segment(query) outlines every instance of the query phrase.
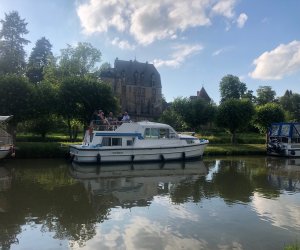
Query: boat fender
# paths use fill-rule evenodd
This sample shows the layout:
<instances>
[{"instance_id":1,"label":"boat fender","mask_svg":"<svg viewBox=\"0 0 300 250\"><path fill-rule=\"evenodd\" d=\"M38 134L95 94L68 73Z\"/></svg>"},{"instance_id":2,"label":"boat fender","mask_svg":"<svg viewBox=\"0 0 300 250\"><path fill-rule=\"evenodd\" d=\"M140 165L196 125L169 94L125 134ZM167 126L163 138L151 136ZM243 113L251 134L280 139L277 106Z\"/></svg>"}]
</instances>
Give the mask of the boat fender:
<instances>
[{"instance_id":1,"label":"boat fender","mask_svg":"<svg viewBox=\"0 0 300 250\"><path fill-rule=\"evenodd\" d=\"M134 155L131 156L131 160L133 163L134 159Z\"/></svg>"},{"instance_id":2,"label":"boat fender","mask_svg":"<svg viewBox=\"0 0 300 250\"><path fill-rule=\"evenodd\" d=\"M90 137L92 135L93 131L93 127L90 126L88 129Z\"/></svg>"},{"instance_id":3,"label":"boat fender","mask_svg":"<svg viewBox=\"0 0 300 250\"><path fill-rule=\"evenodd\" d=\"M182 155L182 160L185 160L185 152L183 152Z\"/></svg>"},{"instance_id":4,"label":"boat fender","mask_svg":"<svg viewBox=\"0 0 300 250\"><path fill-rule=\"evenodd\" d=\"M164 163L165 159L165 158L163 154L161 154L160 157L161 161L163 161Z\"/></svg>"},{"instance_id":5,"label":"boat fender","mask_svg":"<svg viewBox=\"0 0 300 250\"><path fill-rule=\"evenodd\" d=\"M10 148L10 155L11 157L15 157L15 148L16 147L12 146Z\"/></svg>"},{"instance_id":6,"label":"boat fender","mask_svg":"<svg viewBox=\"0 0 300 250\"><path fill-rule=\"evenodd\" d=\"M70 155L69 160L71 163L72 163L75 157L75 155Z\"/></svg>"},{"instance_id":7,"label":"boat fender","mask_svg":"<svg viewBox=\"0 0 300 250\"><path fill-rule=\"evenodd\" d=\"M295 155L295 151L293 150L289 153L294 156Z\"/></svg>"},{"instance_id":8,"label":"boat fender","mask_svg":"<svg viewBox=\"0 0 300 250\"><path fill-rule=\"evenodd\" d=\"M100 164L101 162L101 156L98 152L96 159L97 157L97 164Z\"/></svg>"}]
</instances>

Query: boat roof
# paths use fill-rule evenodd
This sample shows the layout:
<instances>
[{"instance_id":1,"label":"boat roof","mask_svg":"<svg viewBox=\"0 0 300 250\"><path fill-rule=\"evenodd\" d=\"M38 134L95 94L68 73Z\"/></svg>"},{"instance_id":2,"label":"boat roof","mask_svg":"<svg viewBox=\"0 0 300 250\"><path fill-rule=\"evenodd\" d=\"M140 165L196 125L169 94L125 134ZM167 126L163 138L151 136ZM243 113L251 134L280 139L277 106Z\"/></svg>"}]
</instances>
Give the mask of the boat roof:
<instances>
[{"instance_id":1,"label":"boat roof","mask_svg":"<svg viewBox=\"0 0 300 250\"><path fill-rule=\"evenodd\" d=\"M2 122L10 120L13 116L11 115L9 116L0 116L0 122Z\"/></svg>"},{"instance_id":2,"label":"boat roof","mask_svg":"<svg viewBox=\"0 0 300 250\"><path fill-rule=\"evenodd\" d=\"M130 131L135 132L141 132L146 128L160 128L173 129L170 125L166 124L153 122L147 121L139 121L141 122L136 122L124 123L119 127L116 130L116 132L126 132Z\"/></svg>"}]
</instances>

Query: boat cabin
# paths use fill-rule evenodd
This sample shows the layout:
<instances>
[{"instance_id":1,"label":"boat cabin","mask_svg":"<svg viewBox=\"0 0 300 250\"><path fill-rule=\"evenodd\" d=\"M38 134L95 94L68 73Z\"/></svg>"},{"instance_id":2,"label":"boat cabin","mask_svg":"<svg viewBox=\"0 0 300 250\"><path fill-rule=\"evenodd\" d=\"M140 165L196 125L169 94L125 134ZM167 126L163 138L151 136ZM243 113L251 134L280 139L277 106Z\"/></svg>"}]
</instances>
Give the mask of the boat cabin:
<instances>
[{"instance_id":1,"label":"boat cabin","mask_svg":"<svg viewBox=\"0 0 300 250\"><path fill-rule=\"evenodd\" d=\"M274 155L293 156L300 156L300 123L296 123L290 122L292 123L272 123L268 134L267 148L268 154Z\"/></svg>"},{"instance_id":2,"label":"boat cabin","mask_svg":"<svg viewBox=\"0 0 300 250\"><path fill-rule=\"evenodd\" d=\"M84 144L90 144L100 146L132 146L136 139L142 140L165 139L172 139L179 138L179 136L172 127L168 125L159 123L147 122L139 122L135 123L124 123L120 126L116 126L114 130L103 130L87 131L84 141Z\"/></svg>"},{"instance_id":3,"label":"boat cabin","mask_svg":"<svg viewBox=\"0 0 300 250\"><path fill-rule=\"evenodd\" d=\"M289 143L300 143L300 123L272 123L271 126L269 133L269 140L274 140L275 138L278 142Z\"/></svg>"}]
</instances>

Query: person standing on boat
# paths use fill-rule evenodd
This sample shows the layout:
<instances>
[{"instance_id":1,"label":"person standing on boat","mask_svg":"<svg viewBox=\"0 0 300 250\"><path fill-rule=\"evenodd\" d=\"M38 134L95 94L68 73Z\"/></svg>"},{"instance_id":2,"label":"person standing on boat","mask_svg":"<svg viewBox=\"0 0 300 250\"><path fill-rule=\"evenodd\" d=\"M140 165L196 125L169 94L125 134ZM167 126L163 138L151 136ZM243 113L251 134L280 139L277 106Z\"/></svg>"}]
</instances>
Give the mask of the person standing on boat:
<instances>
[{"instance_id":1,"label":"person standing on boat","mask_svg":"<svg viewBox=\"0 0 300 250\"><path fill-rule=\"evenodd\" d=\"M93 114L92 114L90 126L99 125L100 119L99 115L98 114L97 110L95 110Z\"/></svg>"},{"instance_id":2,"label":"person standing on boat","mask_svg":"<svg viewBox=\"0 0 300 250\"><path fill-rule=\"evenodd\" d=\"M122 122L130 122L130 115L129 117L128 112L125 112L122 119Z\"/></svg>"}]
</instances>

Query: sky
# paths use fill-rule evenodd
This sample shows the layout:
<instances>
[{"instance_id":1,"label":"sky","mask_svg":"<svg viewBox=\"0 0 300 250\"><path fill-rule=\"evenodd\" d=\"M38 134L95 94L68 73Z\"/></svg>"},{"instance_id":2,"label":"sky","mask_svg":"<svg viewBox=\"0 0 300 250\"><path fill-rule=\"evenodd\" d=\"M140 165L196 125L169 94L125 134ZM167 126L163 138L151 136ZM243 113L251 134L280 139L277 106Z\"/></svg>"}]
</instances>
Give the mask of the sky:
<instances>
[{"instance_id":1,"label":"sky","mask_svg":"<svg viewBox=\"0 0 300 250\"><path fill-rule=\"evenodd\" d=\"M88 42L101 51L102 55L102 63L107 62L113 66L115 59L130 60L153 63L160 73L162 86L162 93L169 103L178 97L187 97L195 95L203 86L215 103L219 103L220 99L219 84L222 78L228 74L238 76L255 95L259 86L271 86L278 96L282 96L287 89L300 94L300 0L294 0L0 0L0 20L11 11L18 11L20 17L28 23L27 28L29 33L24 37L32 42L25 48L28 57L37 40L45 36L53 46L53 55L60 56L60 50L66 48L68 44L75 46L79 42Z\"/></svg>"}]
</instances>

